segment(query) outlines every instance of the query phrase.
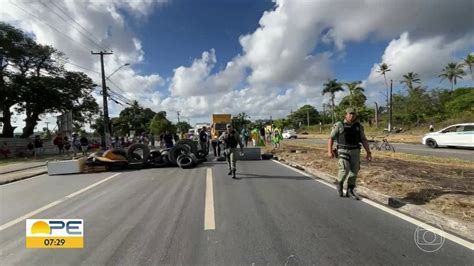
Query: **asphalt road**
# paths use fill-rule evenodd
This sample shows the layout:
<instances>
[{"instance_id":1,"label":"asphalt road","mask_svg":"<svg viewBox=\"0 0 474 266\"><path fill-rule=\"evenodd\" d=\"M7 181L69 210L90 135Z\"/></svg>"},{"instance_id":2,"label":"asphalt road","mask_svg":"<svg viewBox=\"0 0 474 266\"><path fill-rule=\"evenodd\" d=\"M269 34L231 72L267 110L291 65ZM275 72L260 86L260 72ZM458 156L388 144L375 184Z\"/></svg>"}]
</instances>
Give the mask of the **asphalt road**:
<instances>
[{"instance_id":1,"label":"asphalt road","mask_svg":"<svg viewBox=\"0 0 474 266\"><path fill-rule=\"evenodd\" d=\"M361 201L337 197L335 189L272 161L247 161L238 163L238 180L230 179L226 167L222 162L205 163L193 169L166 168L124 172L59 176L41 176L0 186L1 205L0 218L0 260L2 265L105 265L209 264L220 265L242 264L299 265L346 265L401 265L414 264L437 265L473 265L472 250L446 239L441 249L430 254L418 248L414 239L415 225ZM84 219L85 249L25 249L25 220L20 218L16 224L6 227L7 223L52 202L56 203L28 218L45 219Z\"/></svg>"},{"instance_id":2,"label":"asphalt road","mask_svg":"<svg viewBox=\"0 0 474 266\"><path fill-rule=\"evenodd\" d=\"M455 158L465 160L469 160L474 161L474 150L470 149L456 148L439 148L433 149L423 145L419 144L411 144L395 143L391 143L395 148L396 152L406 153L410 154L426 156L431 156L445 158ZM326 144L328 140L316 139L299 139L293 140L284 140L291 143L293 141L296 142L314 144Z\"/></svg>"}]
</instances>

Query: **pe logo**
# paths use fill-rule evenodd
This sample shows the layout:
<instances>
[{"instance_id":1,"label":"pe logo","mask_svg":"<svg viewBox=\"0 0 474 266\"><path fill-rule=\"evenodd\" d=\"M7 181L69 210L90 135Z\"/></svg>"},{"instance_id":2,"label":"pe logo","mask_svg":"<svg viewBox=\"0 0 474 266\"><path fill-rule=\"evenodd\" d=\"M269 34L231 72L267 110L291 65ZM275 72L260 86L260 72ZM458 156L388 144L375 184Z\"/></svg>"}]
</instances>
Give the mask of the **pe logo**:
<instances>
[{"instance_id":1,"label":"pe logo","mask_svg":"<svg viewBox=\"0 0 474 266\"><path fill-rule=\"evenodd\" d=\"M26 219L26 248L84 248L84 228L83 219Z\"/></svg>"}]
</instances>

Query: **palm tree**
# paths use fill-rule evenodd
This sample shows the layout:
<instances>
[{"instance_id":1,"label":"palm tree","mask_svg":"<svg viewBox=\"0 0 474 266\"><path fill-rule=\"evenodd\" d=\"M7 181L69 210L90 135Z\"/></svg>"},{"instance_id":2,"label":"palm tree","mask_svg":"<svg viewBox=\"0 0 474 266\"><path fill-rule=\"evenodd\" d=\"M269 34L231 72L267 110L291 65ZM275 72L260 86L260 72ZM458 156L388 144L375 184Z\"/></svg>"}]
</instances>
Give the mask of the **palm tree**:
<instances>
[{"instance_id":1,"label":"palm tree","mask_svg":"<svg viewBox=\"0 0 474 266\"><path fill-rule=\"evenodd\" d=\"M474 63L474 56L473 54L469 54L466 56L467 57L463 59L464 61L463 65L468 66L471 74L471 78L474 80L473 72L472 71L472 67Z\"/></svg>"},{"instance_id":2,"label":"palm tree","mask_svg":"<svg viewBox=\"0 0 474 266\"><path fill-rule=\"evenodd\" d=\"M448 65L443 69L441 74L438 76L441 77L441 81L445 80L443 79L448 79L450 82L452 86L452 90L454 90L454 85L458 84L457 83L457 78L462 79L462 78L465 74L464 70L462 68L462 64L452 63L448 63Z\"/></svg>"},{"instance_id":3,"label":"palm tree","mask_svg":"<svg viewBox=\"0 0 474 266\"><path fill-rule=\"evenodd\" d=\"M403 75L404 80L400 81L401 84L405 83L406 85L411 91L414 90L413 85L414 84L420 84L421 82L421 81L418 74L413 72L408 72L407 74Z\"/></svg>"},{"instance_id":4,"label":"palm tree","mask_svg":"<svg viewBox=\"0 0 474 266\"><path fill-rule=\"evenodd\" d=\"M332 109L332 118L334 124L335 118L334 112L335 108L335 102L334 104L335 97L335 93L339 91L343 91L345 89L343 89L341 84L337 82L337 79L331 79L333 80L328 80L328 82L324 84L323 83L324 88L322 94L324 95L328 93L329 93L331 97Z\"/></svg>"},{"instance_id":5,"label":"palm tree","mask_svg":"<svg viewBox=\"0 0 474 266\"><path fill-rule=\"evenodd\" d=\"M384 78L387 90L386 99L387 104L388 106L389 98L389 89L386 77L386 73L390 71L392 71L386 63L381 63L383 64L379 64L379 70L378 68L377 72L382 73L380 74L384 76Z\"/></svg>"},{"instance_id":6,"label":"palm tree","mask_svg":"<svg viewBox=\"0 0 474 266\"><path fill-rule=\"evenodd\" d=\"M354 96L357 94L364 92L364 90L360 85L363 83L360 81L355 81L348 83L344 83L344 84L348 89L350 93L350 105L353 106L354 106Z\"/></svg>"}]
</instances>

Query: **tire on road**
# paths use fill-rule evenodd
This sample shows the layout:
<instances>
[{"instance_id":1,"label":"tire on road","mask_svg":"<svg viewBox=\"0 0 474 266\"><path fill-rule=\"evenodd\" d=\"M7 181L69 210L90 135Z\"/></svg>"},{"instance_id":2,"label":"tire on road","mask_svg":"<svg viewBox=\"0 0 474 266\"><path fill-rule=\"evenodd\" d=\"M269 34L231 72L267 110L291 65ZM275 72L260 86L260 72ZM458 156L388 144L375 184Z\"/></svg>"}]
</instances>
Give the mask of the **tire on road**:
<instances>
[{"instance_id":1,"label":"tire on road","mask_svg":"<svg viewBox=\"0 0 474 266\"><path fill-rule=\"evenodd\" d=\"M193 158L188 154L181 154L177 159L177 163L179 167L185 169L192 168L194 165Z\"/></svg>"},{"instance_id":2,"label":"tire on road","mask_svg":"<svg viewBox=\"0 0 474 266\"><path fill-rule=\"evenodd\" d=\"M433 139L427 139L426 141L426 145L431 148L436 148L438 146L435 140Z\"/></svg>"},{"instance_id":3,"label":"tire on road","mask_svg":"<svg viewBox=\"0 0 474 266\"><path fill-rule=\"evenodd\" d=\"M158 150L151 150L150 153L149 159L158 158L160 157L162 153Z\"/></svg>"},{"instance_id":4,"label":"tire on road","mask_svg":"<svg viewBox=\"0 0 474 266\"><path fill-rule=\"evenodd\" d=\"M206 155L204 151L202 150L198 150L196 154L195 154L198 159L202 159L206 158Z\"/></svg>"},{"instance_id":5,"label":"tire on road","mask_svg":"<svg viewBox=\"0 0 474 266\"><path fill-rule=\"evenodd\" d=\"M137 144L132 144L129 148L127 154L127 156L129 163L141 163L143 164L147 162L150 154L150 151L147 145L143 144L135 143ZM143 152L143 156L139 156L141 158L137 158L139 154L134 152L141 149Z\"/></svg>"},{"instance_id":6,"label":"tire on road","mask_svg":"<svg viewBox=\"0 0 474 266\"><path fill-rule=\"evenodd\" d=\"M186 145L181 144L177 144L169 151L168 156L169 160L172 164L177 165L178 162L177 161L178 156L182 155L183 154L189 154L190 152L190 148Z\"/></svg>"},{"instance_id":7,"label":"tire on road","mask_svg":"<svg viewBox=\"0 0 474 266\"><path fill-rule=\"evenodd\" d=\"M181 145L182 144L188 146L190 150L190 152L197 155L198 149L197 145L193 140L187 139L182 139L177 142L177 145Z\"/></svg>"}]
</instances>

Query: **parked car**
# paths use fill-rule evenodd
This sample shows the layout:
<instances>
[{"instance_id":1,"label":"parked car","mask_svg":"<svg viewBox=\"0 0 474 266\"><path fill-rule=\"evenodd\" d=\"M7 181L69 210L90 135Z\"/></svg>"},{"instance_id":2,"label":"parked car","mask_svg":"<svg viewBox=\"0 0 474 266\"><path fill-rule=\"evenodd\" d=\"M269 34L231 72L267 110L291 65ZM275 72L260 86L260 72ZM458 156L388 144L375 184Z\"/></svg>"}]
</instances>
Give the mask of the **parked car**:
<instances>
[{"instance_id":1,"label":"parked car","mask_svg":"<svg viewBox=\"0 0 474 266\"><path fill-rule=\"evenodd\" d=\"M474 123L465 123L463 124L458 124L452 125L443 129L439 131L426 134L422 139L422 144L426 145L432 148L443 146L468 147L474 148Z\"/></svg>"},{"instance_id":2,"label":"parked car","mask_svg":"<svg viewBox=\"0 0 474 266\"><path fill-rule=\"evenodd\" d=\"M295 131L296 130L287 130L282 133L283 138L288 139L297 139L297 135Z\"/></svg>"}]
</instances>

